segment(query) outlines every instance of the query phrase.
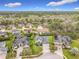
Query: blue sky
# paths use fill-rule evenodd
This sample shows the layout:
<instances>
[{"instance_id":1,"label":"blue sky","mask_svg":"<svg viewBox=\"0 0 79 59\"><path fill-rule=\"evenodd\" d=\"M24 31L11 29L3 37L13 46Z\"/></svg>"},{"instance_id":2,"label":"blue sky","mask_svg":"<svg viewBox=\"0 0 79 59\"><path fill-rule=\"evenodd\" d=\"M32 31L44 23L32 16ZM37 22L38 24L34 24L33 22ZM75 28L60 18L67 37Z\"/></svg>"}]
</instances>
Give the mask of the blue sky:
<instances>
[{"instance_id":1,"label":"blue sky","mask_svg":"<svg viewBox=\"0 0 79 59\"><path fill-rule=\"evenodd\" d=\"M63 11L61 10L65 11L68 11L79 10L79 0L0 0L0 11Z\"/></svg>"}]
</instances>

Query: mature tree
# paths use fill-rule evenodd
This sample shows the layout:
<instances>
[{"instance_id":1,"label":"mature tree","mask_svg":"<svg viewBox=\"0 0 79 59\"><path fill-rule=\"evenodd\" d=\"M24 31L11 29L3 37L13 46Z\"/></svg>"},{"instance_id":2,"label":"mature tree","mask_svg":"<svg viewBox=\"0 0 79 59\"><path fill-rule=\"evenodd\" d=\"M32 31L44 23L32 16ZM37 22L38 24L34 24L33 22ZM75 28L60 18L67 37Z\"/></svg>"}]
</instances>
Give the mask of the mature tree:
<instances>
[{"instance_id":1,"label":"mature tree","mask_svg":"<svg viewBox=\"0 0 79 59\"><path fill-rule=\"evenodd\" d=\"M77 48L73 48L69 51L74 55L79 55L79 49Z\"/></svg>"}]
</instances>

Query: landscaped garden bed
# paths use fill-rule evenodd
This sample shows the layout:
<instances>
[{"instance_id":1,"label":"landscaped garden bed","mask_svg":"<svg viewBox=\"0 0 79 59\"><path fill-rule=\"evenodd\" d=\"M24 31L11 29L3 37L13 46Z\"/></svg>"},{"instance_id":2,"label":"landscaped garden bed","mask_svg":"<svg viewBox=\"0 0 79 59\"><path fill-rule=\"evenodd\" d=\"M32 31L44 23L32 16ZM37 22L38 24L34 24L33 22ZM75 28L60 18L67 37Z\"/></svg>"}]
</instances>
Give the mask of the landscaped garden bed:
<instances>
[{"instance_id":1,"label":"landscaped garden bed","mask_svg":"<svg viewBox=\"0 0 79 59\"><path fill-rule=\"evenodd\" d=\"M30 48L28 52L28 50L23 50L22 57L24 59L25 58L29 58L40 57L38 56L42 55L42 51L41 47L38 47L34 50L36 50L34 54L33 55L31 50Z\"/></svg>"},{"instance_id":2,"label":"landscaped garden bed","mask_svg":"<svg viewBox=\"0 0 79 59\"><path fill-rule=\"evenodd\" d=\"M36 45L36 43L34 39L35 35L34 34L30 34L29 41L29 47L28 48L24 48L22 54L21 53L22 58L31 58L40 56L42 53L42 46L40 46Z\"/></svg>"},{"instance_id":3,"label":"landscaped garden bed","mask_svg":"<svg viewBox=\"0 0 79 59\"><path fill-rule=\"evenodd\" d=\"M41 55L42 55L42 46L34 46L33 51L31 50L33 49L28 48L24 48L21 56L23 57L21 58L32 58L37 57Z\"/></svg>"},{"instance_id":4,"label":"landscaped garden bed","mask_svg":"<svg viewBox=\"0 0 79 59\"><path fill-rule=\"evenodd\" d=\"M12 52L8 52L6 58L7 59L15 59L16 55L16 51L10 51Z\"/></svg>"}]
</instances>

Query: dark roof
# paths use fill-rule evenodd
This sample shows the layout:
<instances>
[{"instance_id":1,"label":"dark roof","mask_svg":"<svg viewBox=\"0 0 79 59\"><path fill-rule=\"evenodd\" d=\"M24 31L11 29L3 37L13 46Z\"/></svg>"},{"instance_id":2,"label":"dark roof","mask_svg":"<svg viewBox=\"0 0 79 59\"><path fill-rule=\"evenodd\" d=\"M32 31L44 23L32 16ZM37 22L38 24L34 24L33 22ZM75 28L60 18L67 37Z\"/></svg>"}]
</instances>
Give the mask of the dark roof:
<instances>
[{"instance_id":1,"label":"dark roof","mask_svg":"<svg viewBox=\"0 0 79 59\"><path fill-rule=\"evenodd\" d=\"M7 33L5 32L0 31L0 35L5 35Z\"/></svg>"},{"instance_id":2,"label":"dark roof","mask_svg":"<svg viewBox=\"0 0 79 59\"><path fill-rule=\"evenodd\" d=\"M28 39L27 37L22 37L24 38L16 39L13 44L15 46L21 44L29 44Z\"/></svg>"},{"instance_id":3,"label":"dark roof","mask_svg":"<svg viewBox=\"0 0 79 59\"><path fill-rule=\"evenodd\" d=\"M8 50L5 46L5 42L0 42L0 49L1 53L7 53L7 49Z\"/></svg>"},{"instance_id":4,"label":"dark roof","mask_svg":"<svg viewBox=\"0 0 79 59\"><path fill-rule=\"evenodd\" d=\"M20 31L16 29L15 29L11 31L13 32L11 33L15 34L20 33Z\"/></svg>"},{"instance_id":5,"label":"dark roof","mask_svg":"<svg viewBox=\"0 0 79 59\"><path fill-rule=\"evenodd\" d=\"M5 42L0 42L0 48L5 47Z\"/></svg>"},{"instance_id":6,"label":"dark roof","mask_svg":"<svg viewBox=\"0 0 79 59\"><path fill-rule=\"evenodd\" d=\"M64 36L63 35L62 40L70 42L71 40L72 39L68 36Z\"/></svg>"},{"instance_id":7,"label":"dark roof","mask_svg":"<svg viewBox=\"0 0 79 59\"><path fill-rule=\"evenodd\" d=\"M35 39L38 40L42 41L44 44L44 42L48 42L48 36L36 36Z\"/></svg>"}]
</instances>

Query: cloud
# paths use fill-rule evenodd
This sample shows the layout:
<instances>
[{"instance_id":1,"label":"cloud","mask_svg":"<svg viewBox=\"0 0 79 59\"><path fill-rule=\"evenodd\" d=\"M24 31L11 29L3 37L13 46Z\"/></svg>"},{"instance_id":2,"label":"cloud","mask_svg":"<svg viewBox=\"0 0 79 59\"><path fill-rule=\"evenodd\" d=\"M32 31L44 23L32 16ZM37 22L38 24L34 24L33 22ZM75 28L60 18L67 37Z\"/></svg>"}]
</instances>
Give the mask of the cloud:
<instances>
[{"instance_id":1,"label":"cloud","mask_svg":"<svg viewBox=\"0 0 79 59\"><path fill-rule=\"evenodd\" d=\"M77 7L73 9L78 10L79 10L79 7Z\"/></svg>"},{"instance_id":2,"label":"cloud","mask_svg":"<svg viewBox=\"0 0 79 59\"><path fill-rule=\"evenodd\" d=\"M54 8L53 11L62 11L62 9Z\"/></svg>"},{"instance_id":3,"label":"cloud","mask_svg":"<svg viewBox=\"0 0 79 59\"><path fill-rule=\"evenodd\" d=\"M9 3L4 5L4 6L9 7L14 7L21 6L23 4L19 2L14 2L16 3Z\"/></svg>"},{"instance_id":4,"label":"cloud","mask_svg":"<svg viewBox=\"0 0 79 59\"><path fill-rule=\"evenodd\" d=\"M77 7L73 9L76 11L79 11L79 7Z\"/></svg>"},{"instance_id":5,"label":"cloud","mask_svg":"<svg viewBox=\"0 0 79 59\"><path fill-rule=\"evenodd\" d=\"M48 3L47 6L58 6L63 5L69 3L77 2L79 0L60 0L62 1L55 2L53 1Z\"/></svg>"}]
</instances>

